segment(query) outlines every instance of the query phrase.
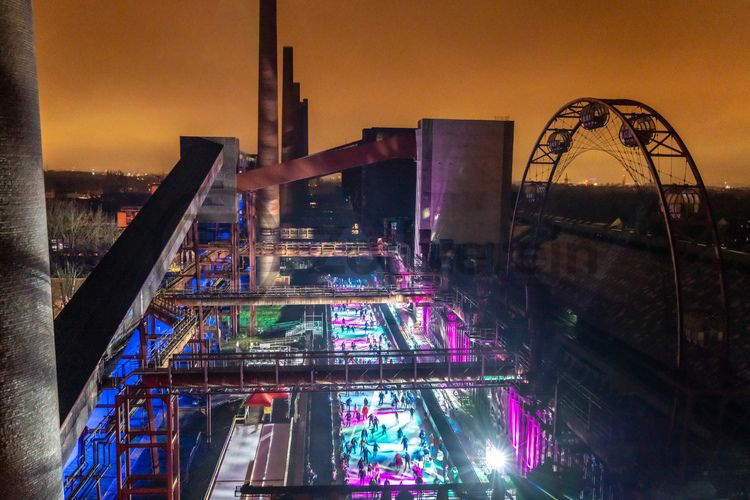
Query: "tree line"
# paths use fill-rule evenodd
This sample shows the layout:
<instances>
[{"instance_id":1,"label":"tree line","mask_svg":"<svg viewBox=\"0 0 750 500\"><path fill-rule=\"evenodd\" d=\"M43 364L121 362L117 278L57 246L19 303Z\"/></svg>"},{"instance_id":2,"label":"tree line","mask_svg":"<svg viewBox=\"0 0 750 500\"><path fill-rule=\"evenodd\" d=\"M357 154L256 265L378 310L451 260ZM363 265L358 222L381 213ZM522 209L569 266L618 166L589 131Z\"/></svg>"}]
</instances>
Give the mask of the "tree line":
<instances>
[{"instance_id":1,"label":"tree line","mask_svg":"<svg viewBox=\"0 0 750 500\"><path fill-rule=\"evenodd\" d=\"M110 248L119 235L116 219L99 208L94 208L69 200L51 200L47 206L47 215L48 235L49 239L61 242L64 254L75 256L95 254L102 255Z\"/></svg>"},{"instance_id":2,"label":"tree line","mask_svg":"<svg viewBox=\"0 0 750 500\"><path fill-rule=\"evenodd\" d=\"M49 200L47 206L47 216L48 236L51 246L51 271L57 290L53 290L53 296L58 298L54 305L56 314L70 300L77 288L90 270L109 249L120 234L115 217L105 212L99 207L94 208L86 204L70 200Z\"/></svg>"}]
</instances>

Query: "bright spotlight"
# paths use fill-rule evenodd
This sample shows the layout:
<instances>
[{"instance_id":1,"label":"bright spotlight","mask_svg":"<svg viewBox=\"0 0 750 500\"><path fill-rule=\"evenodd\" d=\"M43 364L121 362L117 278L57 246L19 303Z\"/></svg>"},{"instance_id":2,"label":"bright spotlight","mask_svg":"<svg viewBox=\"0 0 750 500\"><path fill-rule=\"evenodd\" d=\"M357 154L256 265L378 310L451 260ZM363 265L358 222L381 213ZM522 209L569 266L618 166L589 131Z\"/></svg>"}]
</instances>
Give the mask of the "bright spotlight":
<instances>
[{"instance_id":1,"label":"bright spotlight","mask_svg":"<svg viewBox=\"0 0 750 500\"><path fill-rule=\"evenodd\" d=\"M505 468L507 461L507 457L505 453L502 449L497 448L493 446L489 446L486 453L486 458L487 466L495 470L502 470Z\"/></svg>"}]
</instances>

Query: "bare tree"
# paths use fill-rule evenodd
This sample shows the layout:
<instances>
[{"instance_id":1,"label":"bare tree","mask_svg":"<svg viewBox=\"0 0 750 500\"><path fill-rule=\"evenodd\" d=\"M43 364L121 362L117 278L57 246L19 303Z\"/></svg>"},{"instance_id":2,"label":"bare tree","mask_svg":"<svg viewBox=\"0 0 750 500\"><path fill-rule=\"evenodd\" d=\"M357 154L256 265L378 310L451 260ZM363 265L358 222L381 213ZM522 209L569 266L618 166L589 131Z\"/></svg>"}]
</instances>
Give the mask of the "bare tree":
<instances>
[{"instance_id":1,"label":"bare tree","mask_svg":"<svg viewBox=\"0 0 750 500\"><path fill-rule=\"evenodd\" d=\"M53 201L48 204L47 210L48 230L49 238L61 240L71 253L76 254L80 252L106 252L111 246L119 235L119 231L114 218L105 214L99 207L95 210L72 201Z\"/></svg>"},{"instance_id":2,"label":"bare tree","mask_svg":"<svg viewBox=\"0 0 750 500\"><path fill-rule=\"evenodd\" d=\"M55 274L59 285L61 309L64 308L71 299L77 288L77 280L83 278L83 273L81 268L75 264L66 261L63 266L56 269Z\"/></svg>"},{"instance_id":3,"label":"bare tree","mask_svg":"<svg viewBox=\"0 0 750 500\"><path fill-rule=\"evenodd\" d=\"M91 219L91 230L85 235L88 237L87 244L89 248L102 254L107 252L119 236L121 232L116 223L116 219L108 215L99 208L93 212Z\"/></svg>"},{"instance_id":4,"label":"bare tree","mask_svg":"<svg viewBox=\"0 0 750 500\"><path fill-rule=\"evenodd\" d=\"M65 246L69 248L73 251L77 249L80 236L84 229L86 224L86 210L76 203L71 201L52 201L48 204L47 211L48 234L50 239L55 239L64 242Z\"/></svg>"}]
</instances>

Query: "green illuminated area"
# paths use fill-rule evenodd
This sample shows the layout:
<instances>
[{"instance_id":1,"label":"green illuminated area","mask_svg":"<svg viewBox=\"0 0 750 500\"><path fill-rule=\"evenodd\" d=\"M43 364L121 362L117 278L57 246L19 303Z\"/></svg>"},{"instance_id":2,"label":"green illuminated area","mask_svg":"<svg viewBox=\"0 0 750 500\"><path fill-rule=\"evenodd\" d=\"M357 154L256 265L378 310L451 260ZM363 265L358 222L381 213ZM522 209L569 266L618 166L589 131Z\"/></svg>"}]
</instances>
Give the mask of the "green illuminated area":
<instances>
[{"instance_id":1,"label":"green illuminated area","mask_svg":"<svg viewBox=\"0 0 750 500\"><path fill-rule=\"evenodd\" d=\"M238 342L241 350L245 351L250 350L260 342L269 340L275 338L279 332L283 332L294 327L299 323L298 321L288 322L278 322L281 318L283 306L256 306L256 325L255 334L249 336L249 308L243 308L240 312L238 337L222 343L221 351L235 351ZM228 323L230 320L229 316L225 316L222 320Z\"/></svg>"},{"instance_id":2,"label":"green illuminated area","mask_svg":"<svg viewBox=\"0 0 750 500\"><path fill-rule=\"evenodd\" d=\"M256 316L256 331L261 332L267 330L278 322L281 316L281 311L283 306L255 306ZM247 331L249 328L249 308L243 308L240 312L240 331Z\"/></svg>"}]
</instances>

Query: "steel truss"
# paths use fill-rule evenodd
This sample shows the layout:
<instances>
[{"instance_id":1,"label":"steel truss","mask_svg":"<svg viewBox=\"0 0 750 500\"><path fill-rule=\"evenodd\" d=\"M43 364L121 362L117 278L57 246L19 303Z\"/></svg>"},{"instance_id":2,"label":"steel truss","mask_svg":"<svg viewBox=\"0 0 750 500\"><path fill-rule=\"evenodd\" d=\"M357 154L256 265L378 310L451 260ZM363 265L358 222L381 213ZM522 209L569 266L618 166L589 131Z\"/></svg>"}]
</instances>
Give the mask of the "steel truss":
<instances>
[{"instance_id":1,"label":"steel truss","mask_svg":"<svg viewBox=\"0 0 750 500\"><path fill-rule=\"evenodd\" d=\"M180 292L166 291L160 296L176 305L185 306L218 306L243 305L328 304L349 303L426 302L431 301L435 290L430 284L426 286L402 287L395 286L377 287L365 287L354 289L339 289L328 287L273 287L236 291L224 289L215 289Z\"/></svg>"},{"instance_id":2,"label":"steel truss","mask_svg":"<svg viewBox=\"0 0 750 500\"><path fill-rule=\"evenodd\" d=\"M256 256L304 257L391 257L400 255L400 245L385 243L380 244L364 242L326 242L304 241L300 242L290 241L282 241L278 242L262 242L256 243ZM239 247L242 251L246 246L246 242ZM205 245L206 248L214 248L209 245Z\"/></svg>"},{"instance_id":3,"label":"steel truss","mask_svg":"<svg viewBox=\"0 0 750 500\"><path fill-rule=\"evenodd\" d=\"M710 321L709 331L714 332L724 373L728 373L730 345L725 278L716 223L702 178L694 161L683 141L671 125L657 112L645 104L633 100L581 98L567 103L550 118L540 135L529 157L515 204L510 233L510 245L506 271L510 276L511 264L520 265L533 273L535 266L537 237L551 186L560 180L567 167L580 155L588 151L601 151L607 153L621 164L637 187L651 186L656 188L668 242L674 280L676 337L674 367L682 370L685 361L686 315L691 319L705 317ZM688 259L696 259L683 249L688 246L703 253L698 258L713 267L712 276L704 282L710 291L690 289L684 284L692 278L687 275ZM534 227L534 242L521 255L514 257L514 233L521 222Z\"/></svg>"},{"instance_id":4,"label":"steel truss","mask_svg":"<svg viewBox=\"0 0 750 500\"><path fill-rule=\"evenodd\" d=\"M273 352L186 354L171 357L167 369L144 369L139 372L146 387L167 389L174 394L197 393L246 393L295 389L302 391L338 391L376 389L388 386L417 389L495 387L507 385L519 379L516 363L507 359L503 353L489 349L456 348L413 351L401 350L385 350L370 352L348 352L332 351L310 352Z\"/></svg>"}]
</instances>

